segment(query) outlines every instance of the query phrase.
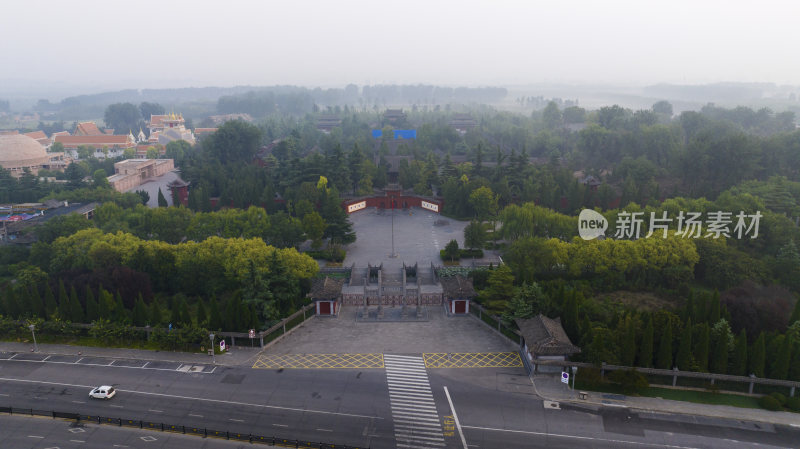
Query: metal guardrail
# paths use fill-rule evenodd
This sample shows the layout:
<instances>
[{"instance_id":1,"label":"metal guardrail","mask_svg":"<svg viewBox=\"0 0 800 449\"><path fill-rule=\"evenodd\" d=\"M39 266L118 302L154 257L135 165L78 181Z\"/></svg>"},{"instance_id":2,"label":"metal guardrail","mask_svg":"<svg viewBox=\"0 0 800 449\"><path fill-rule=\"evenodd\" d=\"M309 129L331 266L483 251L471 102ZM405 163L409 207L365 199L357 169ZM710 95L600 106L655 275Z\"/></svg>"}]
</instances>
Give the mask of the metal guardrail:
<instances>
[{"instance_id":1,"label":"metal guardrail","mask_svg":"<svg viewBox=\"0 0 800 449\"><path fill-rule=\"evenodd\" d=\"M290 448L341 449L369 449L369 448L321 442L313 442L296 439L291 439L247 433L232 432L225 430L218 430L195 426L187 426L128 419L107 417L55 411L40 410L28 408L0 407L0 413L33 416L51 417L55 419L73 420L77 422L84 421L99 424L175 433L209 438L209 437Z\"/></svg>"}]
</instances>

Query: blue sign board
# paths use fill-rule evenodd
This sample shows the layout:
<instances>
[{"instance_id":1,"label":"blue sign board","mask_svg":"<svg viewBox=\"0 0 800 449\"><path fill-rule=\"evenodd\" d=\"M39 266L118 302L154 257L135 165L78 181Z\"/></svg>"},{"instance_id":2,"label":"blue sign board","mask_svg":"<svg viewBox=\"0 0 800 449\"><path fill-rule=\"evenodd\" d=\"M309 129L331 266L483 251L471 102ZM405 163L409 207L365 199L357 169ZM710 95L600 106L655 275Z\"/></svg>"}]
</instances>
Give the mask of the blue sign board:
<instances>
[{"instance_id":1,"label":"blue sign board","mask_svg":"<svg viewBox=\"0 0 800 449\"><path fill-rule=\"evenodd\" d=\"M394 130L394 139L416 139L416 130Z\"/></svg>"},{"instance_id":2,"label":"blue sign board","mask_svg":"<svg viewBox=\"0 0 800 449\"><path fill-rule=\"evenodd\" d=\"M382 136L382 130L378 129L374 130L372 130L372 137L374 138L378 138Z\"/></svg>"}]
</instances>

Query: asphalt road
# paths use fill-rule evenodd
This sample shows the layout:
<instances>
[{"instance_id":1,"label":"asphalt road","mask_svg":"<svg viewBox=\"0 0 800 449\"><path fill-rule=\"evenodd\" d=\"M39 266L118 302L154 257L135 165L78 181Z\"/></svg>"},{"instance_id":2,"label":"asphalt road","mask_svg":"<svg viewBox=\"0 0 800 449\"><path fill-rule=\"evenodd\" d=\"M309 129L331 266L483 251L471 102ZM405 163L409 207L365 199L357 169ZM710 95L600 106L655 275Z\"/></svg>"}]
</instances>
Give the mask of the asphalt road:
<instances>
[{"instance_id":1,"label":"asphalt road","mask_svg":"<svg viewBox=\"0 0 800 449\"><path fill-rule=\"evenodd\" d=\"M398 416L395 402L391 402L386 370L277 370L219 367L211 373L187 373L164 370L0 360L0 406L54 410L257 434L374 448L398 448L395 432ZM427 371L432 400L436 405L428 411L441 420L445 448L464 449L461 434L468 448L505 448L648 447L681 448L800 447L800 428L688 416L635 413L619 408L595 409L563 405L558 409L545 409L541 400L532 394L527 378L520 369L449 369ZM89 399L89 389L100 384L112 384L118 389L118 396L108 401ZM13 446L21 449L50 447L26 437ZM5 431L12 425L9 416L0 416L0 427Z\"/></svg>"}]
</instances>

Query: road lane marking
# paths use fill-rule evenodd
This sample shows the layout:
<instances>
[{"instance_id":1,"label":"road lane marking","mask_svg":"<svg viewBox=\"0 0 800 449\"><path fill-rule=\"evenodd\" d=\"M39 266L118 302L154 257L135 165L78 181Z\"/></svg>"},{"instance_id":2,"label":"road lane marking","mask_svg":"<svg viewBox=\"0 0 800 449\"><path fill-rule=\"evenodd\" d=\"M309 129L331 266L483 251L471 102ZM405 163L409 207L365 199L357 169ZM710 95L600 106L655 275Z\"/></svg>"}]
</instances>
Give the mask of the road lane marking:
<instances>
[{"instance_id":1,"label":"road lane marking","mask_svg":"<svg viewBox=\"0 0 800 449\"><path fill-rule=\"evenodd\" d=\"M332 432L334 431L330 429L326 429L318 428L315 430L319 431L328 432Z\"/></svg>"},{"instance_id":2,"label":"road lane marking","mask_svg":"<svg viewBox=\"0 0 800 449\"><path fill-rule=\"evenodd\" d=\"M425 367L421 357L384 355L384 361L394 428L396 447L403 448L424 448L441 447L446 445L440 425L440 421Z\"/></svg>"},{"instance_id":3,"label":"road lane marking","mask_svg":"<svg viewBox=\"0 0 800 449\"><path fill-rule=\"evenodd\" d=\"M79 443L85 443L85 440L70 440L70 442Z\"/></svg>"},{"instance_id":4,"label":"road lane marking","mask_svg":"<svg viewBox=\"0 0 800 449\"><path fill-rule=\"evenodd\" d=\"M272 425L274 426L281 427L288 427L288 425L282 424L277 424L273 423Z\"/></svg>"},{"instance_id":5,"label":"road lane marking","mask_svg":"<svg viewBox=\"0 0 800 449\"><path fill-rule=\"evenodd\" d=\"M161 410L149 409L148 411L156 413L163 413L163 411Z\"/></svg>"},{"instance_id":6,"label":"road lane marking","mask_svg":"<svg viewBox=\"0 0 800 449\"><path fill-rule=\"evenodd\" d=\"M452 411L454 420L462 442L464 449L468 449L468 447L464 436L463 431L458 418L455 410L447 387L445 385L444 389L451 411Z\"/></svg>"},{"instance_id":7,"label":"road lane marking","mask_svg":"<svg viewBox=\"0 0 800 449\"><path fill-rule=\"evenodd\" d=\"M649 446L661 448L682 449L697 449L693 447L671 445L663 443L650 443L625 440L607 439L602 438L572 435L556 434L544 432L528 431L508 429L504 429L464 425L463 428L487 431L518 433L532 435L561 438L596 441L618 444L624 444L644 446Z\"/></svg>"},{"instance_id":8,"label":"road lane marking","mask_svg":"<svg viewBox=\"0 0 800 449\"><path fill-rule=\"evenodd\" d=\"M229 418L230 421L239 422L245 422L245 420L239 419Z\"/></svg>"},{"instance_id":9,"label":"road lane marking","mask_svg":"<svg viewBox=\"0 0 800 449\"><path fill-rule=\"evenodd\" d=\"M188 416L196 417L201 418L203 418L203 415L195 414L188 414Z\"/></svg>"},{"instance_id":10,"label":"road lane marking","mask_svg":"<svg viewBox=\"0 0 800 449\"><path fill-rule=\"evenodd\" d=\"M187 396L132 390L116 389L121 392L176 399L181 399L223 404L245 406L257 408L263 408L279 410L292 411L302 413L311 413L335 416L342 416L354 418L362 418L384 420L384 417L336 412L325 411L321 410L307 409L260 404L256 404L225 400ZM0 381L19 382L24 383L54 385L81 388L94 388L95 386L72 384L57 382L0 377Z\"/></svg>"},{"instance_id":11,"label":"road lane marking","mask_svg":"<svg viewBox=\"0 0 800 449\"><path fill-rule=\"evenodd\" d=\"M113 404L109 405L110 407L119 408L123 408L123 406L119 405L114 405Z\"/></svg>"},{"instance_id":12,"label":"road lane marking","mask_svg":"<svg viewBox=\"0 0 800 449\"><path fill-rule=\"evenodd\" d=\"M29 438L32 438L43 439L46 437L42 436L32 435L28 435Z\"/></svg>"},{"instance_id":13,"label":"road lane marking","mask_svg":"<svg viewBox=\"0 0 800 449\"><path fill-rule=\"evenodd\" d=\"M87 403L84 401L78 401L75 400L71 401L71 402L79 404L83 404Z\"/></svg>"}]
</instances>

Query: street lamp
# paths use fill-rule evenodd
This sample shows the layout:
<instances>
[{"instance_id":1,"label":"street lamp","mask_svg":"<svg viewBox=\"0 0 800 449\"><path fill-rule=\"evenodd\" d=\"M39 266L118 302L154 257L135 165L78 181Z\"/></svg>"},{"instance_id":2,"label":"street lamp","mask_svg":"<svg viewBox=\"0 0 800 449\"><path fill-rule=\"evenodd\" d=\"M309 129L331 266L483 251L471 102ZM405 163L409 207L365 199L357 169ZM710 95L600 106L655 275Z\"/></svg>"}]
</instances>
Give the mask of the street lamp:
<instances>
[{"instance_id":1,"label":"street lamp","mask_svg":"<svg viewBox=\"0 0 800 449\"><path fill-rule=\"evenodd\" d=\"M35 325L32 324L28 326L32 333L34 344L34 352L38 352L38 346L36 341L35 334L34 329L35 331Z\"/></svg>"},{"instance_id":2,"label":"street lamp","mask_svg":"<svg viewBox=\"0 0 800 449\"><path fill-rule=\"evenodd\" d=\"M215 365L216 364L215 360L214 347L214 339L215 335L214 333L210 333L209 335L211 344L212 359L212 363Z\"/></svg>"}]
</instances>

